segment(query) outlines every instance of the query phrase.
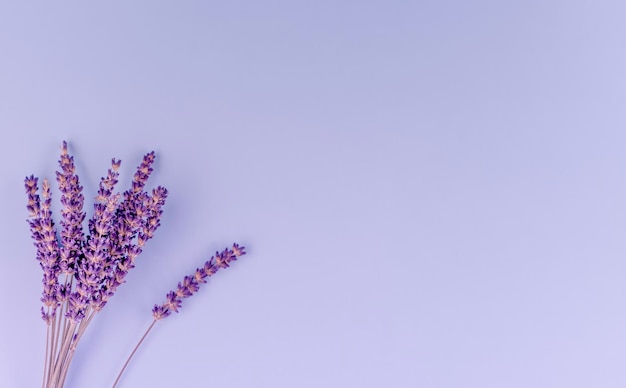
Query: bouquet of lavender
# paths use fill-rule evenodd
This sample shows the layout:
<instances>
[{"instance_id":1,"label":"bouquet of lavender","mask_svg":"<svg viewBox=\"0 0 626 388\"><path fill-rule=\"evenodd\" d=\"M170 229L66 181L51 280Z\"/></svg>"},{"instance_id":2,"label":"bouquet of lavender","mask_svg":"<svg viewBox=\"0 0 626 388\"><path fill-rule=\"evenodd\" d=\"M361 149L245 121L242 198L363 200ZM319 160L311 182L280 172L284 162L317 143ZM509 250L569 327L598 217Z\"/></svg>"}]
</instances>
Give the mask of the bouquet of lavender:
<instances>
[{"instance_id":1,"label":"bouquet of lavender","mask_svg":"<svg viewBox=\"0 0 626 388\"><path fill-rule=\"evenodd\" d=\"M43 271L43 286L41 314L47 328L45 357L42 388L62 388L77 345L92 319L100 312L122 283L146 243L152 237L159 226L163 206L168 193L164 187L159 186L148 193L144 188L151 173L155 156L154 151L146 154L134 175L131 188L122 194L114 193L121 161L113 159L107 175L101 179L92 217L88 221L88 234L84 234L82 225L86 215L83 209L84 198L72 156L68 154L67 143L63 142L59 163L61 171L57 171L56 178L61 195L62 212L59 232L52 219L50 183L44 178L40 190L37 177L25 177L25 187L28 198L27 208L30 213L28 221L36 250L36 257ZM182 299L193 295L206 280L220 269L229 267L230 262L245 254L244 247L235 244L215 254L191 275L184 277L175 290L168 293L163 304L154 306L152 310L154 319L122 368L113 385L117 385L130 360L156 322L180 310Z\"/></svg>"}]
</instances>

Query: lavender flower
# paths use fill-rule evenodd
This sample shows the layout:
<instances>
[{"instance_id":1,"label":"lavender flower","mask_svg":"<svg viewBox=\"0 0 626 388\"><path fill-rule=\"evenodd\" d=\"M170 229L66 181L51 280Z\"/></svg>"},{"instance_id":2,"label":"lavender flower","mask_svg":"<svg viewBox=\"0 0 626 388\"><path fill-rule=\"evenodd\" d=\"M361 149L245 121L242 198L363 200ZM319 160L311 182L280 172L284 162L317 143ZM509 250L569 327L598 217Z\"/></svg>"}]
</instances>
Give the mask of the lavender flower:
<instances>
[{"instance_id":1,"label":"lavender flower","mask_svg":"<svg viewBox=\"0 0 626 388\"><path fill-rule=\"evenodd\" d=\"M56 297L58 288L56 279L59 271L58 263L59 255L59 249L56 238L56 233L51 213L51 198L50 187L47 179L44 179L42 186L42 200L40 209L41 245L42 250L41 255L41 263L46 270L44 274L45 291L43 301L46 306L51 307L57 305Z\"/></svg>"},{"instance_id":2,"label":"lavender flower","mask_svg":"<svg viewBox=\"0 0 626 388\"><path fill-rule=\"evenodd\" d=\"M197 292L202 284L207 282L206 278L213 275L221 268L228 268L230 262L245 254L244 247L234 243L231 249L226 248L221 252L217 252L209 260L205 262L203 268L197 268L193 275L185 276L182 282L179 282L176 291L170 291L166 297L166 302L161 305L155 305L152 310L154 319L159 320L167 317L173 312L178 312L182 304L182 299L190 297Z\"/></svg>"},{"instance_id":3,"label":"lavender flower","mask_svg":"<svg viewBox=\"0 0 626 388\"><path fill-rule=\"evenodd\" d=\"M112 246L111 236L114 226L112 222L121 195L113 193L113 189L118 181L119 169L121 161L112 159L111 166L106 176L101 179L94 209L94 215L89 221L90 234L87 238L85 250L85 257L81 264L82 284L89 284L89 292L82 301L83 308L89 305L96 311L100 311L106 302L103 300L102 285L105 278L112 269L114 264L111 256Z\"/></svg>"},{"instance_id":4,"label":"lavender flower","mask_svg":"<svg viewBox=\"0 0 626 388\"><path fill-rule=\"evenodd\" d=\"M64 207L61 212L62 216L61 227L62 225L61 235L60 266L62 271L71 276L75 270L75 264L81 253L84 242L84 235L82 229L82 223L85 217L85 213L83 209L84 198L78 177L75 173L74 158L68 154L67 142L63 141L61 156L59 163L61 170L56 172L56 177L61 193L61 203Z\"/></svg>"},{"instance_id":5,"label":"lavender flower","mask_svg":"<svg viewBox=\"0 0 626 388\"><path fill-rule=\"evenodd\" d=\"M44 179L42 187L42 192L43 202L37 193L38 189L37 183L38 179L31 175L25 179L25 188L28 195L28 200L27 209L29 210L31 219L28 220L37 251L36 257L43 271L43 277L42 281L44 286L43 292L41 300L43 302L42 313L42 317L48 325L55 316L56 308L58 305L58 292L59 288L57 280L57 276L59 271L58 261L59 255L59 249L56 239L56 233L51 216L51 198L50 187L48 181Z\"/></svg>"}]
</instances>

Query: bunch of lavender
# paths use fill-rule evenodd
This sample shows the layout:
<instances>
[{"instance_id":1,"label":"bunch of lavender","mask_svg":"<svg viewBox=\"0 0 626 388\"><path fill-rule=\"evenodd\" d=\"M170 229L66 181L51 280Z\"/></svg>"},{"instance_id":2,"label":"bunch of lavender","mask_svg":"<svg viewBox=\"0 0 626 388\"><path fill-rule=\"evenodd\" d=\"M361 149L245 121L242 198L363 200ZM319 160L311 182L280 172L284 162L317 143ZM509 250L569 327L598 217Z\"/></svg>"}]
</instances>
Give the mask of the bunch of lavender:
<instances>
[{"instance_id":1,"label":"bunch of lavender","mask_svg":"<svg viewBox=\"0 0 626 388\"><path fill-rule=\"evenodd\" d=\"M83 209L84 198L79 179L75 172L74 158L68 154L67 143L63 143L56 179L61 193L62 216L60 232L52 221L50 184L45 178L39 190L38 178L31 176L25 178L25 187L28 198L27 208L30 214L28 221L36 250L36 257L43 271L43 286L41 314L47 328L43 380L42 386L46 388L62 388L77 345L92 319L104 307L120 285L124 283L127 272L135 266L135 260L159 226L163 206L168 193L164 187L159 186L148 193L144 188L151 173L155 156L154 152L146 153L133 178L131 188L122 194L114 193L114 188L118 181L120 161L113 159L106 176L101 179L92 218L88 220L88 235L84 234L82 225L86 215ZM117 385L123 372L137 349L156 322L179 310L183 299L193 295L207 278L245 253L243 247L233 243L233 248L218 252L191 276L186 276L176 289L167 295L166 302L153 308L153 321L122 368L113 386Z\"/></svg>"}]
</instances>

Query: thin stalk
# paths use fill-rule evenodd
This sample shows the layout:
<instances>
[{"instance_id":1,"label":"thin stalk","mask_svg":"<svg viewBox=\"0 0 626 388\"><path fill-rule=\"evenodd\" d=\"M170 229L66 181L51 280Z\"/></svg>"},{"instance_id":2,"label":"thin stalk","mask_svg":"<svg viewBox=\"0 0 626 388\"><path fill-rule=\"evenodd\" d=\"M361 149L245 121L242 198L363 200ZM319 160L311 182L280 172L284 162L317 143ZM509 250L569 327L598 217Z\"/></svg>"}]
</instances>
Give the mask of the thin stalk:
<instances>
[{"instance_id":1,"label":"thin stalk","mask_svg":"<svg viewBox=\"0 0 626 388\"><path fill-rule=\"evenodd\" d=\"M56 331L56 324L57 320L55 315L55 317L52 321L50 329L51 336L50 337L50 353L48 358L47 377L47 386L50 386L53 369L54 362L56 355L56 339L55 335ZM50 313L50 309L48 307L48 314Z\"/></svg>"},{"instance_id":2,"label":"thin stalk","mask_svg":"<svg viewBox=\"0 0 626 388\"><path fill-rule=\"evenodd\" d=\"M46 347L45 352L44 365L42 383L42 388L45 388L46 378L47 369L49 353L49 345L50 329L50 325L49 323L45 326L47 326L46 331Z\"/></svg>"},{"instance_id":3,"label":"thin stalk","mask_svg":"<svg viewBox=\"0 0 626 388\"><path fill-rule=\"evenodd\" d=\"M53 354L58 354L59 343L60 339L62 339L66 332L64 316L63 311L63 304L59 307L55 307L54 311L55 311L54 327L56 328L55 330L53 346L54 344L54 350Z\"/></svg>"},{"instance_id":4,"label":"thin stalk","mask_svg":"<svg viewBox=\"0 0 626 388\"><path fill-rule=\"evenodd\" d=\"M157 321L156 318L150 325L139 341L126 361L118 375L112 387L112 388L116 387L122 375L135 353L153 327Z\"/></svg>"},{"instance_id":5,"label":"thin stalk","mask_svg":"<svg viewBox=\"0 0 626 388\"><path fill-rule=\"evenodd\" d=\"M73 320L69 325L67 332L63 334L62 346L57 356L57 360L55 364L53 376L53 382L58 383L60 372L66 360L70 344L74 334L74 329L76 324Z\"/></svg>"},{"instance_id":6,"label":"thin stalk","mask_svg":"<svg viewBox=\"0 0 626 388\"><path fill-rule=\"evenodd\" d=\"M61 314L56 314L55 319L56 333L54 343L54 350L53 357L57 357L54 360L54 366L52 379L56 387L58 383L58 373L57 371L62 360L64 358L62 354L62 350L65 346L69 330L67 326L67 319L63 319Z\"/></svg>"},{"instance_id":7,"label":"thin stalk","mask_svg":"<svg viewBox=\"0 0 626 388\"><path fill-rule=\"evenodd\" d=\"M67 361L64 365L61 372L60 377L61 386L63 386L68 371L74 355L76 350L77 345L90 322L92 318L96 315L97 312L91 311L87 318L83 319L80 323L78 328L75 334L76 337L72 336L72 342L68 352Z\"/></svg>"},{"instance_id":8,"label":"thin stalk","mask_svg":"<svg viewBox=\"0 0 626 388\"><path fill-rule=\"evenodd\" d=\"M80 325L77 330L77 338L74 344L75 349L76 345L86 330L88 326L93 318L97 313L97 311L89 310L88 309L87 316L87 317L82 320L81 321Z\"/></svg>"},{"instance_id":9,"label":"thin stalk","mask_svg":"<svg viewBox=\"0 0 626 388\"><path fill-rule=\"evenodd\" d=\"M85 316L80 322L76 332L81 334L86 330L86 328L89 324L95 313L91 308L91 306L87 306L86 310L85 311Z\"/></svg>"},{"instance_id":10,"label":"thin stalk","mask_svg":"<svg viewBox=\"0 0 626 388\"><path fill-rule=\"evenodd\" d=\"M75 350L75 344L73 343L69 348L60 372L59 374L59 378L58 379L60 387L63 387L69 367L73 358L73 357ZM74 336L71 337L74 338Z\"/></svg>"}]
</instances>

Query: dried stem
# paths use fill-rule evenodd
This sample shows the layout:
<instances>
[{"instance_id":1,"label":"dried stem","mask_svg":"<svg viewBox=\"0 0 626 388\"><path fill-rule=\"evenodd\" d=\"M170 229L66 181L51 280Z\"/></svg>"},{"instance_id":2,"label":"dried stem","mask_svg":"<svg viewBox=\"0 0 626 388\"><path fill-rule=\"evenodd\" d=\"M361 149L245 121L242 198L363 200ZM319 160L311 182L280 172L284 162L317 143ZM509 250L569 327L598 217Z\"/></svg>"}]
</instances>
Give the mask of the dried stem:
<instances>
[{"instance_id":1,"label":"dried stem","mask_svg":"<svg viewBox=\"0 0 626 388\"><path fill-rule=\"evenodd\" d=\"M156 324L157 320L155 319L150 325L137 344L127 359L119 373L112 387L112 388L116 387L122 375L135 353L155 324Z\"/></svg>"},{"instance_id":2,"label":"dried stem","mask_svg":"<svg viewBox=\"0 0 626 388\"><path fill-rule=\"evenodd\" d=\"M45 388L47 370L49 353L50 330L50 325L48 324L47 323L46 338L46 346L45 350L44 367L42 381L42 388Z\"/></svg>"}]
</instances>

